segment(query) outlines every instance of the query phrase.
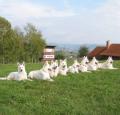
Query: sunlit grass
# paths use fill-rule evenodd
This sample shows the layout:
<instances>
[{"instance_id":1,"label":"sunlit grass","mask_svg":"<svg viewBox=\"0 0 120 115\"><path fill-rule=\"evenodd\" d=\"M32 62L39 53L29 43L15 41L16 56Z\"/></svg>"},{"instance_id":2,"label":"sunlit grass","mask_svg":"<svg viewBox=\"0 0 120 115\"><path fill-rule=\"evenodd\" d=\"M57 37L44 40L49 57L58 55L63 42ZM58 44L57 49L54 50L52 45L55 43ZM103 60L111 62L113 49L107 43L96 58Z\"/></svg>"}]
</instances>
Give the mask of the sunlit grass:
<instances>
[{"instance_id":1,"label":"sunlit grass","mask_svg":"<svg viewBox=\"0 0 120 115\"><path fill-rule=\"evenodd\" d=\"M56 81L52 82L38 80L30 81L0 81L0 115L119 115L120 113L120 69L116 70L101 70L90 73L68 74L69 75L65 77L63 76L59 76L53 80L55 80ZM12 71L16 71L17 70L17 66L16 64L13 64L9 65L0 65L0 76L7 76L8 73ZM32 70L39 69L40 69L41 65L42 64L26 64L27 73L28 72ZM114 65L120 68L120 61L116 61Z\"/></svg>"}]
</instances>

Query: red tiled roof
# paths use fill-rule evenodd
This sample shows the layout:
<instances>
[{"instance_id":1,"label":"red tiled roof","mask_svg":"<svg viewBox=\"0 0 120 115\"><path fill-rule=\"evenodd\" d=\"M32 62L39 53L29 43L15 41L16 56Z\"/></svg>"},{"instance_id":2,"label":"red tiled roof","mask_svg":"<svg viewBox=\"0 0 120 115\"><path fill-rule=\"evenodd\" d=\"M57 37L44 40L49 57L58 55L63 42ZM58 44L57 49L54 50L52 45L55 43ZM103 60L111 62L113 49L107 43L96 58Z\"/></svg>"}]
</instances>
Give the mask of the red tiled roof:
<instances>
[{"instance_id":1,"label":"red tiled roof","mask_svg":"<svg viewBox=\"0 0 120 115\"><path fill-rule=\"evenodd\" d=\"M95 56L96 57L100 55L105 49L107 47L97 47L87 55L89 56L87 57L94 57Z\"/></svg>"},{"instance_id":2,"label":"red tiled roof","mask_svg":"<svg viewBox=\"0 0 120 115\"><path fill-rule=\"evenodd\" d=\"M105 49L104 51L100 53L100 55L113 56L120 56L120 44L112 44L108 47L110 48Z\"/></svg>"}]
</instances>

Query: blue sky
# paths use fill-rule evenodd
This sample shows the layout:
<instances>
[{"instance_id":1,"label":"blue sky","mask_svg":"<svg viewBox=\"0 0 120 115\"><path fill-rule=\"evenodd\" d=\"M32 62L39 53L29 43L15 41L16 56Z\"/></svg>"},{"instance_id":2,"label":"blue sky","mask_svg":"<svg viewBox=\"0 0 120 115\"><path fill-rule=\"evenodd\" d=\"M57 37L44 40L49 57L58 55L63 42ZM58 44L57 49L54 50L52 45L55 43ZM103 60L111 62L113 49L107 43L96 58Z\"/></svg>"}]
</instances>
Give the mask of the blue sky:
<instances>
[{"instance_id":1,"label":"blue sky","mask_svg":"<svg viewBox=\"0 0 120 115\"><path fill-rule=\"evenodd\" d=\"M62 8L66 2L67 3L68 3L74 7L72 8L78 8L82 7L93 8L98 6L102 4L106 1L108 0L28 0L36 4L39 4L50 5L58 8Z\"/></svg>"},{"instance_id":2,"label":"blue sky","mask_svg":"<svg viewBox=\"0 0 120 115\"><path fill-rule=\"evenodd\" d=\"M13 27L18 26L22 27L27 23L29 22L34 24L41 31L42 31L44 37L48 43L57 43L82 44L95 43L100 44L104 44L106 40L111 40L111 42L120 43L120 31L119 33L120 27L120 0L0 0L0 16L2 16L6 18L11 22Z\"/></svg>"}]
</instances>

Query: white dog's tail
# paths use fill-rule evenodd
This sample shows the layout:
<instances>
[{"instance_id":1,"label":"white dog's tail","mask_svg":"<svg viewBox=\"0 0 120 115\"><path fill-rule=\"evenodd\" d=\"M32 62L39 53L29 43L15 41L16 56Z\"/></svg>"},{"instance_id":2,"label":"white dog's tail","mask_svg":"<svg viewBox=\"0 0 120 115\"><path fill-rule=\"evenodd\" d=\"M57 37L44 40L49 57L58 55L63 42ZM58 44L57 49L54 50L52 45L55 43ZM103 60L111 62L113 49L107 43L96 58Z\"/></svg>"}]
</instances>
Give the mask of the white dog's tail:
<instances>
[{"instance_id":1,"label":"white dog's tail","mask_svg":"<svg viewBox=\"0 0 120 115\"><path fill-rule=\"evenodd\" d=\"M28 78L25 80L32 81L34 81Z\"/></svg>"},{"instance_id":2,"label":"white dog's tail","mask_svg":"<svg viewBox=\"0 0 120 115\"><path fill-rule=\"evenodd\" d=\"M114 68L114 67L111 69L117 69L119 68Z\"/></svg>"},{"instance_id":3,"label":"white dog's tail","mask_svg":"<svg viewBox=\"0 0 120 115\"><path fill-rule=\"evenodd\" d=\"M0 77L0 80L7 80L7 77Z\"/></svg>"},{"instance_id":4,"label":"white dog's tail","mask_svg":"<svg viewBox=\"0 0 120 115\"><path fill-rule=\"evenodd\" d=\"M48 81L53 82L55 80L52 79L48 79Z\"/></svg>"}]
</instances>

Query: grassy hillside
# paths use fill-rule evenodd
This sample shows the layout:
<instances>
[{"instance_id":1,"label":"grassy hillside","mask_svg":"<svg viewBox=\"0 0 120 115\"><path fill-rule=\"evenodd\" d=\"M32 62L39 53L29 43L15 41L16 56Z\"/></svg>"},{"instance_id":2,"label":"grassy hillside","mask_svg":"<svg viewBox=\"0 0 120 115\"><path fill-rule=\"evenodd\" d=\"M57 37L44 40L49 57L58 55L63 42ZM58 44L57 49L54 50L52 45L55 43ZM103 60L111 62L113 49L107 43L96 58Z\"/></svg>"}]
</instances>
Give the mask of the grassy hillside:
<instances>
[{"instance_id":1,"label":"grassy hillside","mask_svg":"<svg viewBox=\"0 0 120 115\"><path fill-rule=\"evenodd\" d=\"M120 69L116 70L101 70L90 73L69 74L69 75L65 77L63 76L58 76L55 80L54 82L42 81L38 80L32 81L0 81L0 115L60 115L113 115L119 115L120 113ZM5 76L11 71L15 71L16 69L16 65L0 65L0 76ZM27 64L26 67L28 73L31 70L37 69L41 68L39 64ZM120 68L120 61L116 61L118 62L115 62L115 66Z\"/></svg>"}]
</instances>

